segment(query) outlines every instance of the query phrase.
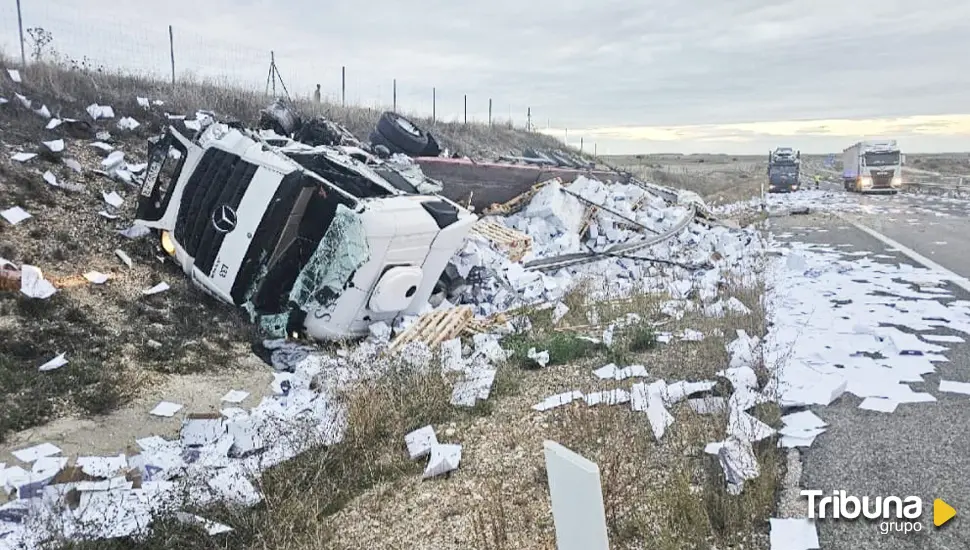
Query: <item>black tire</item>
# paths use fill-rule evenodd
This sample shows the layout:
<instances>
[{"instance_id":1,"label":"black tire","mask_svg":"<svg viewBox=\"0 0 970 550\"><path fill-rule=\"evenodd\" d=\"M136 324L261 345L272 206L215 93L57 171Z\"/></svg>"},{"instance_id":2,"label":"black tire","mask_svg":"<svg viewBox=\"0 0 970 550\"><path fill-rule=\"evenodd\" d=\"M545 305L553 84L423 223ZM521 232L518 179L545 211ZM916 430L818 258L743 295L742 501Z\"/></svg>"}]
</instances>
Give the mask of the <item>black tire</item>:
<instances>
[{"instance_id":1,"label":"black tire","mask_svg":"<svg viewBox=\"0 0 970 550\"><path fill-rule=\"evenodd\" d=\"M384 112L377 123L376 131L380 134L389 142L394 144L398 149L411 156L420 156L429 145L428 134L404 116L391 112Z\"/></svg>"},{"instance_id":2,"label":"black tire","mask_svg":"<svg viewBox=\"0 0 970 550\"><path fill-rule=\"evenodd\" d=\"M369 136L369 140L373 146L383 145L385 147L393 154L406 154L406 152L402 150L391 142L382 134L378 131L374 129Z\"/></svg>"},{"instance_id":3,"label":"black tire","mask_svg":"<svg viewBox=\"0 0 970 550\"><path fill-rule=\"evenodd\" d=\"M420 156L429 157L437 157L441 154L441 150L440 146L437 141L432 134L427 133L428 143L426 147L422 152Z\"/></svg>"}]
</instances>

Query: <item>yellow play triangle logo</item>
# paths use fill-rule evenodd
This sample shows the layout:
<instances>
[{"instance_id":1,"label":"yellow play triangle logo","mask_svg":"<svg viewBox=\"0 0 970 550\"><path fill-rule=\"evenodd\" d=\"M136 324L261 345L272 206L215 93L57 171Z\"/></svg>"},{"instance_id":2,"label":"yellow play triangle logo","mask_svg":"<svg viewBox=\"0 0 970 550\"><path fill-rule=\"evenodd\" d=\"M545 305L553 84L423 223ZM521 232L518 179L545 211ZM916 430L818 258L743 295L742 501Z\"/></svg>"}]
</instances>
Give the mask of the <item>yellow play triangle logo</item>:
<instances>
[{"instance_id":1,"label":"yellow play triangle logo","mask_svg":"<svg viewBox=\"0 0 970 550\"><path fill-rule=\"evenodd\" d=\"M941 526L956 516L956 510L951 506L942 500L937 498L933 503L933 517L934 525L937 527Z\"/></svg>"}]
</instances>

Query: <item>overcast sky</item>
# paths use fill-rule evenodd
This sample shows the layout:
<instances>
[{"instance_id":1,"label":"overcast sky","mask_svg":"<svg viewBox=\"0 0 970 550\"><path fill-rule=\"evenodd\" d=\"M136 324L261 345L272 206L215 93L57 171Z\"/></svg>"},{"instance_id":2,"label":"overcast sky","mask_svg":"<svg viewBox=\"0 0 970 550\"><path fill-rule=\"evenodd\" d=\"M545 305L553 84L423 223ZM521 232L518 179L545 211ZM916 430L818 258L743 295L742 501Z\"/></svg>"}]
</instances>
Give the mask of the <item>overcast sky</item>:
<instances>
[{"instance_id":1,"label":"overcast sky","mask_svg":"<svg viewBox=\"0 0 970 550\"><path fill-rule=\"evenodd\" d=\"M534 124L575 144L596 145L599 153L692 152L760 153L777 145L791 145L809 152L840 151L858 138L891 136L910 151L970 151L970 57L970 2L951 0L816 0L812 2L757 0L583 0L493 0L485 2L370 0L365 2L293 0L169 0L165 2L86 0L22 0L24 27L40 26L52 31L55 49L75 58L164 75L169 69L168 25L173 25L177 71L230 79L251 86L265 86L270 50L274 50L284 83L294 92L307 95L318 81L325 93L339 100L341 66L347 66L347 101L391 106L393 79L397 79L397 104L402 110L430 115L435 87L438 118L460 119L466 93L470 119L485 120L492 97L493 117L522 125L531 106ZM9 54L19 54L14 0L0 0L0 45Z\"/></svg>"}]
</instances>

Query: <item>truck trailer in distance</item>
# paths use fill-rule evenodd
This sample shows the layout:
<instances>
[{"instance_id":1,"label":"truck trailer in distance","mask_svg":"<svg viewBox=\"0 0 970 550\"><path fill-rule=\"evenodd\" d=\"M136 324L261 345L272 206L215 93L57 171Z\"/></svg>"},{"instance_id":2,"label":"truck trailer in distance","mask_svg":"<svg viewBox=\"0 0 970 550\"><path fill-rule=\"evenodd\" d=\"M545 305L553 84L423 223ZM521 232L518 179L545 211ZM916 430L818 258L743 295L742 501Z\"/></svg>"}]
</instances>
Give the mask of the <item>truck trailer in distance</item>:
<instances>
[{"instance_id":1,"label":"truck trailer in distance","mask_svg":"<svg viewBox=\"0 0 970 550\"><path fill-rule=\"evenodd\" d=\"M789 147L780 147L769 153L767 174L768 178L768 192L792 192L799 190L800 162L800 151L795 151Z\"/></svg>"},{"instance_id":2,"label":"truck trailer in distance","mask_svg":"<svg viewBox=\"0 0 970 550\"><path fill-rule=\"evenodd\" d=\"M845 190L863 193L887 193L896 194L902 186L902 157L896 140L883 140L881 141L861 141L843 151L843 180Z\"/></svg>"}]
</instances>

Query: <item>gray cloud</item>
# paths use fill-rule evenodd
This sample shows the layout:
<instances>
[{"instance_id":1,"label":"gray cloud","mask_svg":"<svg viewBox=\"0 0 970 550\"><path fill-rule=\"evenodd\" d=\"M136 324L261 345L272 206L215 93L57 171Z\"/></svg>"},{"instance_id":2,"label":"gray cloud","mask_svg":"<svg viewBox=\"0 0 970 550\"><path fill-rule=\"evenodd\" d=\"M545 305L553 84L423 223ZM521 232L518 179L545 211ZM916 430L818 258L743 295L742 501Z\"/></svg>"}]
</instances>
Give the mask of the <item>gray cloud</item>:
<instances>
[{"instance_id":1,"label":"gray cloud","mask_svg":"<svg viewBox=\"0 0 970 550\"><path fill-rule=\"evenodd\" d=\"M223 0L122 3L100 0L47 0L25 4L25 23L52 29L56 46L77 57L87 55L102 62L163 74L168 70L167 25L175 26L177 67L200 74L228 76L254 86L264 81L271 48L289 87L307 95L318 81L331 96L339 93L340 66L347 66L349 99L371 105L391 103L391 79L398 80L398 105L407 110L430 113L432 86L437 90L439 116L460 117L463 95L468 93L470 117L482 120L487 114L487 100L492 97L495 117L522 122L530 106L536 123L561 128L726 124L760 121L898 117L966 112L965 90L970 89L970 4L953 0L874 0L797 2L760 0L660 0L647 4L630 0L532 0L497 0L475 3L434 0L405 3L389 0L317 3L307 1ZM11 3L0 7L0 45L10 54L16 45L16 18ZM750 147L767 137L750 134L722 135L726 147ZM720 142L708 135L702 145L708 149Z\"/></svg>"}]
</instances>

